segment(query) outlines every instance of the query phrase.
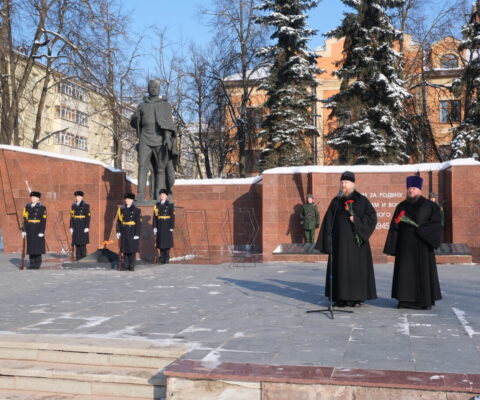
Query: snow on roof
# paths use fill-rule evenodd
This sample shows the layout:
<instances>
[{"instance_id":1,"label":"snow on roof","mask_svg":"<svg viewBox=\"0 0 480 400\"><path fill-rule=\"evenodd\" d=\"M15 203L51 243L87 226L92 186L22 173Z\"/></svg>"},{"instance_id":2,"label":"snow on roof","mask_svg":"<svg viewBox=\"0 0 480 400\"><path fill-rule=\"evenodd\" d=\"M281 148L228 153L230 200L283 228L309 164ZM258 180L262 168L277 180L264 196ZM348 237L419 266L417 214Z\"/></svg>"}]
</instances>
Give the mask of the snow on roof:
<instances>
[{"instance_id":1,"label":"snow on roof","mask_svg":"<svg viewBox=\"0 0 480 400\"><path fill-rule=\"evenodd\" d=\"M4 149L6 150L32 154L40 156L43 156L60 159L91 164L101 166L113 172L124 172L123 170L115 168L97 160L75 156L65 155L63 154L50 152L42 150L26 148L17 146L8 145L4 145L0 144L0 149ZM132 183L136 184L136 180L127 176L126 179Z\"/></svg>"},{"instance_id":2,"label":"snow on roof","mask_svg":"<svg viewBox=\"0 0 480 400\"><path fill-rule=\"evenodd\" d=\"M359 165L351 166L347 165L339 166L307 166L285 167L278 167L264 171L263 174L283 174L306 173L341 173L347 170L358 173L385 172L399 172L397 173L411 172L443 170L453 166L480 166L480 162L475 160L474 158L467 158L465 159L459 159L438 163L407 164L405 165Z\"/></svg>"},{"instance_id":3,"label":"snow on roof","mask_svg":"<svg viewBox=\"0 0 480 400\"><path fill-rule=\"evenodd\" d=\"M257 183L262 180L262 176L256 176L256 177L223 179L219 178L209 179L179 179L175 180L175 186L182 185L213 185L236 184L249 184L249 185Z\"/></svg>"},{"instance_id":4,"label":"snow on roof","mask_svg":"<svg viewBox=\"0 0 480 400\"><path fill-rule=\"evenodd\" d=\"M269 74L270 67L261 67L254 71L248 70L247 72L247 76L248 80L252 81L253 80L258 80L266 78ZM227 81L238 81L242 80L242 76L241 73L237 73L226 77L224 80Z\"/></svg>"}]
</instances>

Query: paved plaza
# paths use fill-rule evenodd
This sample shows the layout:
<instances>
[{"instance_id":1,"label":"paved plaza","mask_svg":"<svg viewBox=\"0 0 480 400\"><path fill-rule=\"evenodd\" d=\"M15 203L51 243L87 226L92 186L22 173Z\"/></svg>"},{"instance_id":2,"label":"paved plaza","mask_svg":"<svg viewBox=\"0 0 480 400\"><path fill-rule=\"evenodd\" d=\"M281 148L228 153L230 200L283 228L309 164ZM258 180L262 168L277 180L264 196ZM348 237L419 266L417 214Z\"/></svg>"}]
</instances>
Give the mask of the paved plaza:
<instances>
[{"instance_id":1,"label":"paved plaza","mask_svg":"<svg viewBox=\"0 0 480 400\"><path fill-rule=\"evenodd\" d=\"M396 301L390 298L393 264L375 264L378 299L354 309L354 314L336 313L333 321L325 314L305 312L327 306L327 299L323 297L326 263L270 263L234 268L228 265L195 265L141 266L134 272L95 270L60 270L18 271L15 255L1 254L0 305L0 334L45 334L82 337L142 339L166 345L177 342L187 344L190 350L183 358L203 361L214 366L221 362L245 362L263 364L315 365L351 368L480 373L480 265L443 265L438 267L443 297L431 311L396 310Z\"/></svg>"}]
</instances>

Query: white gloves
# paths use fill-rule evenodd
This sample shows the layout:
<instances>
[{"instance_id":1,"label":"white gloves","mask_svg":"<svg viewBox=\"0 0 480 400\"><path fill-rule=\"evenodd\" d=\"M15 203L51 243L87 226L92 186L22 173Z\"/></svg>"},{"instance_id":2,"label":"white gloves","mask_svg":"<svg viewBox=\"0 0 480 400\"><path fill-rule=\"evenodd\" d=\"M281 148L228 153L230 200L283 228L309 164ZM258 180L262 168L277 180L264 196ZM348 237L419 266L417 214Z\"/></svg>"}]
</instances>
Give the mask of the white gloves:
<instances>
[{"instance_id":1,"label":"white gloves","mask_svg":"<svg viewBox=\"0 0 480 400\"><path fill-rule=\"evenodd\" d=\"M157 233L157 228L153 228L153 232L155 236Z\"/></svg>"},{"instance_id":2,"label":"white gloves","mask_svg":"<svg viewBox=\"0 0 480 400\"><path fill-rule=\"evenodd\" d=\"M89 228L85 228L84 231L84 233L88 233L89 232Z\"/></svg>"},{"instance_id":3,"label":"white gloves","mask_svg":"<svg viewBox=\"0 0 480 400\"><path fill-rule=\"evenodd\" d=\"M73 230L74 232L73 228L70 228L70 233L73 234Z\"/></svg>"},{"instance_id":4,"label":"white gloves","mask_svg":"<svg viewBox=\"0 0 480 400\"><path fill-rule=\"evenodd\" d=\"M116 234L118 240L121 236L121 234L119 231L117 234L116 232Z\"/></svg>"},{"instance_id":5,"label":"white gloves","mask_svg":"<svg viewBox=\"0 0 480 400\"><path fill-rule=\"evenodd\" d=\"M25 238L27 234L25 233L27 232L22 231L21 236L22 234L22 238Z\"/></svg>"},{"instance_id":6,"label":"white gloves","mask_svg":"<svg viewBox=\"0 0 480 400\"><path fill-rule=\"evenodd\" d=\"M134 236L133 238L134 240L138 240L139 238L139 236Z\"/></svg>"},{"instance_id":7,"label":"white gloves","mask_svg":"<svg viewBox=\"0 0 480 400\"><path fill-rule=\"evenodd\" d=\"M39 233L38 236L39 237L44 237L44 234L43 233Z\"/></svg>"}]
</instances>

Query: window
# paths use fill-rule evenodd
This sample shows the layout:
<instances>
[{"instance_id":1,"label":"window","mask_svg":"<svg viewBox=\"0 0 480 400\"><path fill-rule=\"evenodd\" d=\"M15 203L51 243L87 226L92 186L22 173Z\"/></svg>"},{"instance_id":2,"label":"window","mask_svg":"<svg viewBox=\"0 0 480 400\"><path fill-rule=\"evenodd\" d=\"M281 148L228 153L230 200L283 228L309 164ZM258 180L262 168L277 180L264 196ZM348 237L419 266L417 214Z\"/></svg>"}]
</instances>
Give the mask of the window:
<instances>
[{"instance_id":1,"label":"window","mask_svg":"<svg viewBox=\"0 0 480 400\"><path fill-rule=\"evenodd\" d=\"M125 158L127 162L133 162L135 159L135 155L136 151L132 150L126 150L125 153Z\"/></svg>"},{"instance_id":2,"label":"window","mask_svg":"<svg viewBox=\"0 0 480 400\"><path fill-rule=\"evenodd\" d=\"M56 106L56 117L59 118L72 122L76 123L80 125L87 126L88 124L88 115L85 113L63 106Z\"/></svg>"},{"instance_id":3,"label":"window","mask_svg":"<svg viewBox=\"0 0 480 400\"><path fill-rule=\"evenodd\" d=\"M453 54L445 54L447 55L443 55L440 59L440 64L441 68L447 69L451 69L458 68L458 57Z\"/></svg>"},{"instance_id":4,"label":"window","mask_svg":"<svg viewBox=\"0 0 480 400\"><path fill-rule=\"evenodd\" d=\"M445 123L460 122L460 100L447 100L445 101L440 101L440 123Z\"/></svg>"},{"instance_id":5,"label":"window","mask_svg":"<svg viewBox=\"0 0 480 400\"><path fill-rule=\"evenodd\" d=\"M87 138L80 136L67 132L63 132L57 135L57 144L75 148L86 151L88 150L88 143Z\"/></svg>"},{"instance_id":6,"label":"window","mask_svg":"<svg viewBox=\"0 0 480 400\"><path fill-rule=\"evenodd\" d=\"M77 85L67 82L61 82L58 86L58 91L66 95L82 101L87 101L87 96L86 98L85 90Z\"/></svg>"},{"instance_id":7,"label":"window","mask_svg":"<svg viewBox=\"0 0 480 400\"><path fill-rule=\"evenodd\" d=\"M256 108L250 107L246 109L247 120L247 124L249 132L255 133L257 131L261 128L261 126L263 119L263 109L261 108Z\"/></svg>"}]
</instances>

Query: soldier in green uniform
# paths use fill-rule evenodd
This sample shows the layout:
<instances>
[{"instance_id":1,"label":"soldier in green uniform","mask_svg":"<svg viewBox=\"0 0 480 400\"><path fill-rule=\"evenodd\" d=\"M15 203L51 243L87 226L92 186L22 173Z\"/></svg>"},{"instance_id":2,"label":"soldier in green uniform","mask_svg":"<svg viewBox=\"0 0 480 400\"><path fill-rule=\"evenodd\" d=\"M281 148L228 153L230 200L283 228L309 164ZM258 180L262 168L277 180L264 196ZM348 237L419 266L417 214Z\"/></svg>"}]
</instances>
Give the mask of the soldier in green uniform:
<instances>
[{"instance_id":1,"label":"soldier in green uniform","mask_svg":"<svg viewBox=\"0 0 480 400\"><path fill-rule=\"evenodd\" d=\"M320 219L318 210L317 206L314 202L314 198L312 194L307 194L307 203L303 205L300 215L301 224L303 225L305 241L305 243L313 243L315 239L315 232L318 227L320 223Z\"/></svg>"},{"instance_id":2,"label":"soldier in green uniform","mask_svg":"<svg viewBox=\"0 0 480 400\"><path fill-rule=\"evenodd\" d=\"M168 200L168 192L164 189L159 190L160 201L154 206L153 223L153 227L154 235L156 235L156 246L160 251L159 264L169 264L169 253L171 248L173 248L173 233L175 222L175 217L174 204Z\"/></svg>"},{"instance_id":3,"label":"soldier in green uniform","mask_svg":"<svg viewBox=\"0 0 480 400\"><path fill-rule=\"evenodd\" d=\"M46 226L46 207L40 203L41 192L33 191L30 194L30 203L27 203L23 211L23 216L22 237L26 237L27 243L26 253L29 254L30 265L28 269L39 269L42 262L42 254L45 254L45 239L44 235Z\"/></svg>"},{"instance_id":4,"label":"soldier in green uniform","mask_svg":"<svg viewBox=\"0 0 480 400\"><path fill-rule=\"evenodd\" d=\"M134 271L135 265L136 254L139 250L139 244L141 225L141 210L133 204L136 196L132 193L126 193L124 196L124 204L118 208L116 230L118 239L120 239L120 252L123 253L123 264L122 268Z\"/></svg>"},{"instance_id":5,"label":"soldier in green uniform","mask_svg":"<svg viewBox=\"0 0 480 400\"><path fill-rule=\"evenodd\" d=\"M71 216L70 221L70 230L72 237L72 243L75 247L75 260L79 260L82 258L86 257L86 246L89 242L89 229L91 213L90 212L90 205L83 200L84 195L84 191L76 191L74 194L75 198L75 202L72 204L70 212Z\"/></svg>"}]
</instances>

